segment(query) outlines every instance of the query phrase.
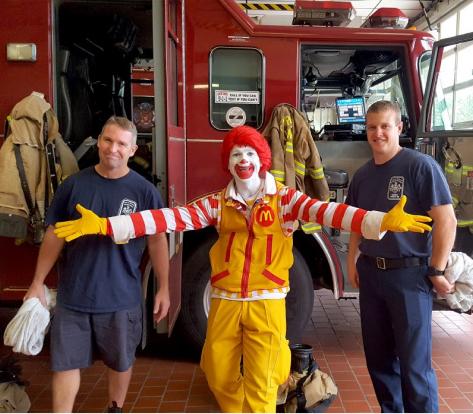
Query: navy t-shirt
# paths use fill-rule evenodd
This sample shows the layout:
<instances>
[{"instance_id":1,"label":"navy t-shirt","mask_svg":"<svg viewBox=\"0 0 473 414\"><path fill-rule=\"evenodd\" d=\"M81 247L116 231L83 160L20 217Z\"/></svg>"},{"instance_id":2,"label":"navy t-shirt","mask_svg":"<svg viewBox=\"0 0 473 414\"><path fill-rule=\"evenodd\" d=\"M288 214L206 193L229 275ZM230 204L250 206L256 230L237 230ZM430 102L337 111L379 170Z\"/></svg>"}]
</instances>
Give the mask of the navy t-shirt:
<instances>
[{"instance_id":1,"label":"navy t-shirt","mask_svg":"<svg viewBox=\"0 0 473 414\"><path fill-rule=\"evenodd\" d=\"M417 214L426 215L433 206L451 204L452 200L446 180L438 163L431 157L408 148L403 148L397 155L387 162L381 165L376 165L372 159L356 172L350 184L346 203L363 209L387 212L398 202L402 195L408 196L405 211L411 214ZM409 256L428 257L431 253L431 233L398 233L388 232L381 241L377 241L362 239L360 245L361 253L374 257L378 256L388 258L411 257Z\"/></svg>"},{"instance_id":2,"label":"navy t-shirt","mask_svg":"<svg viewBox=\"0 0 473 414\"><path fill-rule=\"evenodd\" d=\"M139 268L140 262L146 243L144 238L135 239L126 244L116 244L107 236L88 235L77 239L66 244L59 263L58 303L67 308L79 311L97 313L129 309L141 303L141 273ZM117 179L107 179L98 174L93 166L81 171L65 180L58 189L51 205L48 210L46 221L47 225L54 225L56 222L80 218L74 206L79 203L102 217L108 217L164 207L158 190L141 176L132 170L125 176Z\"/></svg>"}]
</instances>

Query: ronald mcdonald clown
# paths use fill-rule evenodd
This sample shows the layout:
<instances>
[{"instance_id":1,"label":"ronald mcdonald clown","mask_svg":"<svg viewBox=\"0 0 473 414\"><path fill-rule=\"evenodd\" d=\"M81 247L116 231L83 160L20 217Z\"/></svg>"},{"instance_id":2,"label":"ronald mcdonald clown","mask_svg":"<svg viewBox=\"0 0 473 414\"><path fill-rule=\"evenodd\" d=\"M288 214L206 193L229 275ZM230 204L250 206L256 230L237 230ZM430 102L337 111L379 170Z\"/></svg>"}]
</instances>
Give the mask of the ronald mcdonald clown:
<instances>
[{"instance_id":1,"label":"ronald mcdonald clown","mask_svg":"<svg viewBox=\"0 0 473 414\"><path fill-rule=\"evenodd\" d=\"M428 217L410 215L403 211L405 199L388 212L366 211L343 204L322 202L311 198L300 192L277 183L268 170L271 163L270 149L264 137L252 127L236 127L225 136L222 149L222 165L234 176L226 188L183 207L147 211L109 218L100 218L80 205L78 210L82 217L76 220L56 224L56 235L70 241L86 234L101 234L110 236L118 243L126 242L130 239L159 232L186 231L215 226L220 236L210 251L212 296L206 338L202 354L201 365L211 389L224 412L275 412L278 386L287 380L290 369L290 352L286 338L285 296L289 290L289 268L293 265L292 236L299 220L361 233L365 238L380 239L386 231L429 231ZM239 366L243 357L243 369Z\"/></svg>"}]
</instances>

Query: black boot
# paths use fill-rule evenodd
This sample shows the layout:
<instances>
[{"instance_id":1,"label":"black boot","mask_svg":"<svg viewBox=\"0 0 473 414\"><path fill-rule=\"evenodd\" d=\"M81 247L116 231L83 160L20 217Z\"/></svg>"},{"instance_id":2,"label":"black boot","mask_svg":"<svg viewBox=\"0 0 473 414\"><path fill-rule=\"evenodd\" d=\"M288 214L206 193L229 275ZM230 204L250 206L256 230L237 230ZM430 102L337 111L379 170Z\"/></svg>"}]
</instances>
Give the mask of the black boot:
<instances>
[{"instance_id":1,"label":"black boot","mask_svg":"<svg viewBox=\"0 0 473 414\"><path fill-rule=\"evenodd\" d=\"M109 413L122 413L122 407L118 407L116 401L112 401L112 406L107 408L109 409L106 411Z\"/></svg>"}]
</instances>

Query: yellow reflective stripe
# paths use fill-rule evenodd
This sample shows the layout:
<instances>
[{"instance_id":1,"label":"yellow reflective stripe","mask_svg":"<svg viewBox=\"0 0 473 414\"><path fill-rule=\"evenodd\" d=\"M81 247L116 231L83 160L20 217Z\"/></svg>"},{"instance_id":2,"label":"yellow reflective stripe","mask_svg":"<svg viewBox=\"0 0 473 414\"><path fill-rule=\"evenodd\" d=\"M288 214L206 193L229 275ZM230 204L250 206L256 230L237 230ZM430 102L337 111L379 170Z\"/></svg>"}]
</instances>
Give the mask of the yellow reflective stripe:
<instances>
[{"instance_id":1,"label":"yellow reflective stripe","mask_svg":"<svg viewBox=\"0 0 473 414\"><path fill-rule=\"evenodd\" d=\"M453 170L454 171L459 169L460 168L456 168L456 164L450 161L448 161L445 165L445 169Z\"/></svg>"},{"instance_id":2,"label":"yellow reflective stripe","mask_svg":"<svg viewBox=\"0 0 473 414\"><path fill-rule=\"evenodd\" d=\"M270 172L274 177L276 181L283 183L285 182L285 175L284 171L276 170L270 170Z\"/></svg>"},{"instance_id":3,"label":"yellow reflective stripe","mask_svg":"<svg viewBox=\"0 0 473 414\"><path fill-rule=\"evenodd\" d=\"M314 169L310 169L309 171L311 178L315 179L316 180L325 178L324 177L323 167L319 167L321 168Z\"/></svg>"},{"instance_id":4,"label":"yellow reflective stripe","mask_svg":"<svg viewBox=\"0 0 473 414\"><path fill-rule=\"evenodd\" d=\"M295 160L294 159L295 166L295 170L298 175L305 176L305 165L302 163Z\"/></svg>"},{"instance_id":5,"label":"yellow reflective stripe","mask_svg":"<svg viewBox=\"0 0 473 414\"><path fill-rule=\"evenodd\" d=\"M321 230L321 226L319 224L313 223L306 223L302 224L301 228L304 232L308 234L316 232Z\"/></svg>"},{"instance_id":6,"label":"yellow reflective stripe","mask_svg":"<svg viewBox=\"0 0 473 414\"><path fill-rule=\"evenodd\" d=\"M285 130L286 146L287 146L290 142L291 146L290 150L286 147L286 151L292 153L292 141L293 137L292 128L292 120L290 116L285 116L283 120L283 125L284 125L288 128L285 128Z\"/></svg>"},{"instance_id":7,"label":"yellow reflective stripe","mask_svg":"<svg viewBox=\"0 0 473 414\"><path fill-rule=\"evenodd\" d=\"M458 205L459 201L457 197L452 196L452 203L454 206Z\"/></svg>"},{"instance_id":8,"label":"yellow reflective stripe","mask_svg":"<svg viewBox=\"0 0 473 414\"><path fill-rule=\"evenodd\" d=\"M473 166L467 165L463 165L462 170L462 175L468 175L468 171L469 172L473 171Z\"/></svg>"},{"instance_id":9,"label":"yellow reflective stripe","mask_svg":"<svg viewBox=\"0 0 473 414\"><path fill-rule=\"evenodd\" d=\"M293 153L293 145L292 141L288 141L287 140L286 145L285 151L291 153Z\"/></svg>"},{"instance_id":10,"label":"yellow reflective stripe","mask_svg":"<svg viewBox=\"0 0 473 414\"><path fill-rule=\"evenodd\" d=\"M457 227L468 227L473 225L473 220L457 220Z\"/></svg>"},{"instance_id":11,"label":"yellow reflective stripe","mask_svg":"<svg viewBox=\"0 0 473 414\"><path fill-rule=\"evenodd\" d=\"M285 174L286 173L282 170L271 169L270 172L274 175L280 175L284 176Z\"/></svg>"},{"instance_id":12,"label":"yellow reflective stripe","mask_svg":"<svg viewBox=\"0 0 473 414\"><path fill-rule=\"evenodd\" d=\"M318 175L312 175L311 173L311 178L315 180L320 180L325 178L324 174L322 173Z\"/></svg>"},{"instance_id":13,"label":"yellow reflective stripe","mask_svg":"<svg viewBox=\"0 0 473 414\"><path fill-rule=\"evenodd\" d=\"M296 160L294 160L294 162L296 165L296 166L300 167L300 168L305 170L305 164L300 162Z\"/></svg>"}]
</instances>

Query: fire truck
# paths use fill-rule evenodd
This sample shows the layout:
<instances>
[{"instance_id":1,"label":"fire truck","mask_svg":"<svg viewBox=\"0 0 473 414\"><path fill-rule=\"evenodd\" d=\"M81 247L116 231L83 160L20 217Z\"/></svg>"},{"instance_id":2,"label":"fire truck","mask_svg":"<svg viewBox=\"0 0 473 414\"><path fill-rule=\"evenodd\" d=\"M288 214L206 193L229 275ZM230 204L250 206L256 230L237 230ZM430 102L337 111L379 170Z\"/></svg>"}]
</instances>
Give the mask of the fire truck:
<instances>
[{"instance_id":1,"label":"fire truck","mask_svg":"<svg viewBox=\"0 0 473 414\"><path fill-rule=\"evenodd\" d=\"M435 156L445 170L455 199L460 226L456 248L472 254L473 159L468 149L472 126L461 119L462 104L471 104L471 95L455 101L456 81L448 70L442 71L441 61L464 58L466 82L471 82L471 63L465 58L472 49L472 35L435 44L431 35L416 30L334 26L333 21L353 12L346 2L296 1L293 26L259 25L233 0L35 0L4 0L2 6L3 22L0 53L0 117L4 120L15 103L33 91L43 92L58 114L61 134L78 157L80 166L92 165L96 156L93 144L104 121L112 114L126 115L137 124L139 150L130 165L157 185L170 207L182 205L202 195L223 188L229 179L220 166L220 146L226 132L236 125L246 124L262 130L276 105L286 102L305 114L323 162L332 200L343 202L350 176L371 157L363 125L365 110L373 102L384 98L400 103L404 125L400 143ZM344 280L348 233L320 227L310 234L298 230L294 236L294 264L290 274L291 290L287 298L288 338L297 341L311 315L315 289L330 288L337 299L351 297ZM169 234L171 307L167 320L153 328L169 335L176 323L190 344L199 347L204 340L209 303L209 249L217 237L213 228L190 232ZM21 300L32 278L38 247L3 236L0 240L0 300L4 303ZM151 298L156 284L148 258L143 259L143 290L145 299ZM387 20L391 27L397 27L392 12ZM447 89L440 87L442 77L450 81ZM55 274L45 281L54 285ZM384 21L379 14L374 21Z\"/></svg>"}]
</instances>

